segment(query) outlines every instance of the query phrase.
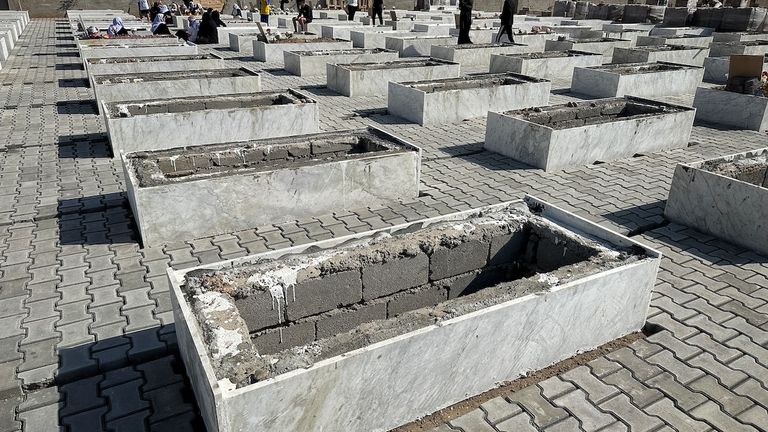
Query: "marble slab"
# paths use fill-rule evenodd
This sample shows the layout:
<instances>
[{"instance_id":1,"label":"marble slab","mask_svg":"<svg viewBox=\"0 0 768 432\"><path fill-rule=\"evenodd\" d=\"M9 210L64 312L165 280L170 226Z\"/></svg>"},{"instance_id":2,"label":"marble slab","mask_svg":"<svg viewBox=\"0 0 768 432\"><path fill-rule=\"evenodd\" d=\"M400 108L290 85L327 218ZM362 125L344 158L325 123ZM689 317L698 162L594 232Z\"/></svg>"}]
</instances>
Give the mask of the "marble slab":
<instances>
[{"instance_id":1,"label":"marble slab","mask_svg":"<svg viewBox=\"0 0 768 432\"><path fill-rule=\"evenodd\" d=\"M390 81L388 93L388 113L422 125L460 122L467 119L487 116L487 111L504 111L548 105L551 86L549 81L512 73L504 74L480 74L459 78L398 83Z\"/></svg>"},{"instance_id":2,"label":"marble slab","mask_svg":"<svg viewBox=\"0 0 768 432\"><path fill-rule=\"evenodd\" d=\"M401 36L387 36L385 39L385 45L386 49L393 50L399 52L401 57L417 57L430 56L432 45L456 45L458 39L450 36Z\"/></svg>"},{"instance_id":3,"label":"marble slab","mask_svg":"<svg viewBox=\"0 0 768 432\"><path fill-rule=\"evenodd\" d=\"M637 261L556 285L544 291L520 297L431 325L318 362L310 366L239 388L227 380L218 380L209 348L203 337L204 331L182 289L186 274L198 268L168 272L179 350L196 396L207 430L211 432L258 431L273 432L298 431L387 431L524 375L638 330L644 325L661 257L659 252L533 197L525 197L525 204L536 209L538 215L558 230L599 240L611 249L631 247L643 254ZM520 204L512 202L354 235L208 265L204 269L225 269L239 264L274 259L312 249L322 251L356 239L365 239L386 233L410 231L439 222ZM505 358L505 362L489 362L488 358Z\"/></svg>"},{"instance_id":4,"label":"marble slab","mask_svg":"<svg viewBox=\"0 0 768 432\"><path fill-rule=\"evenodd\" d=\"M315 133L319 132L319 114L316 101L301 92L290 90L253 93L245 95L228 95L214 96L199 100L179 99L160 99L149 102L125 102L106 104L102 109L114 157L119 159L121 151L127 153L137 151L158 150L191 145L202 145ZM141 114L120 115L130 109L141 110ZM288 101L284 103L273 103L275 98ZM152 134L147 138L148 130ZM185 102L192 104L186 107Z\"/></svg>"},{"instance_id":5,"label":"marble slab","mask_svg":"<svg viewBox=\"0 0 768 432\"><path fill-rule=\"evenodd\" d=\"M694 94L704 75L704 68L695 66L682 65L662 62L655 63L634 63L598 66L585 68L575 67L571 87L571 92L599 98L616 97L627 95L649 98L683 94Z\"/></svg>"},{"instance_id":6,"label":"marble slab","mask_svg":"<svg viewBox=\"0 0 768 432\"><path fill-rule=\"evenodd\" d=\"M406 36L412 33L408 31L402 31L387 29L382 30L378 27L363 28L357 29L350 31L350 37L353 47L358 48L380 48L385 49L386 45L386 38L392 36ZM392 28L386 26L383 28Z\"/></svg>"},{"instance_id":7,"label":"marble slab","mask_svg":"<svg viewBox=\"0 0 768 432\"><path fill-rule=\"evenodd\" d=\"M599 54L576 51L568 51L563 53L553 54L546 54L542 56L535 54L491 55L490 68L490 73L512 72L551 80L558 79L571 80L574 67L582 67L597 66L603 64L603 56Z\"/></svg>"},{"instance_id":8,"label":"marble slab","mask_svg":"<svg viewBox=\"0 0 768 432\"><path fill-rule=\"evenodd\" d=\"M632 45L632 41L627 40L604 38L600 40L547 40L545 44L545 51L564 51L573 50L583 52L588 52L602 55L603 62L609 63L613 56L614 48L628 48Z\"/></svg>"},{"instance_id":9,"label":"marble slab","mask_svg":"<svg viewBox=\"0 0 768 432\"><path fill-rule=\"evenodd\" d=\"M768 35L765 35L764 40L756 40L736 42L713 42L710 46L710 55L713 57L718 57L734 55L764 55L768 54Z\"/></svg>"},{"instance_id":10,"label":"marble slab","mask_svg":"<svg viewBox=\"0 0 768 432\"><path fill-rule=\"evenodd\" d=\"M723 57L713 57L711 56L704 59L704 65L705 71L703 81L716 84L726 84L730 67L730 57L727 56ZM764 57L763 70L768 70L768 57Z\"/></svg>"},{"instance_id":11,"label":"marble slab","mask_svg":"<svg viewBox=\"0 0 768 432\"><path fill-rule=\"evenodd\" d=\"M228 157L252 149L268 148L274 151L288 144L309 153L312 142L341 137L346 140L352 135L368 134L385 140L393 149L327 159L318 158L301 164L286 162L283 166L272 164L266 167L232 168L217 174L184 176L145 186L137 176L137 167L146 159L159 158L175 160L191 152L185 149L151 152L147 155L123 154L122 160L127 182L127 194L145 247L238 231L264 225L304 219L339 211L418 198L421 153L420 149L385 132L373 128L369 130L358 130L317 134L207 146L201 157Z\"/></svg>"},{"instance_id":12,"label":"marble slab","mask_svg":"<svg viewBox=\"0 0 768 432\"><path fill-rule=\"evenodd\" d=\"M349 97L360 96L384 96L388 94L388 82L403 82L417 80L448 78L458 78L460 73L460 64L438 59L404 59L396 61L381 63L335 64L327 64L327 88Z\"/></svg>"},{"instance_id":13,"label":"marble slab","mask_svg":"<svg viewBox=\"0 0 768 432\"><path fill-rule=\"evenodd\" d=\"M284 59L284 52L289 51L313 51L332 50L351 49L352 45L351 41L320 42L311 42L311 40L303 43L267 43L257 40L253 40L253 47L254 57L257 61L264 62L273 62L282 63Z\"/></svg>"},{"instance_id":14,"label":"marble slab","mask_svg":"<svg viewBox=\"0 0 768 432\"><path fill-rule=\"evenodd\" d=\"M431 48L431 57L438 58L459 63L465 68L480 68L486 70L489 68L491 55L496 54L519 54L523 53L540 52L536 48L521 44L487 44L473 43L475 44L439 46L434 44Z\"/></svg>"},{"instance_id":15,"label":"marble slab","mask_svg":"<svg viewBox=\"0 0 768 432\"><path fill-rule=\"evenodd\" d=\"M696 110L696 119L700 121L729 126L740 129L754 130L763 132L768 130L768 98L726 91L722 87L712 88L698 87L693 103Z\"/></svg>"},{"instance_id":16,"label":"marble slab","mask_svg":"<svg viewBox=\"0 0 768 432\"><path fill-rule=\"evenodd\" d=\"M686 35L664 36L654 35L652 36L639 36L636 41L636 46L655 45L672 45L693 46L705 48L709 47L710 43L712 43L712 36L700 36Z\"/></svg>"},{"instance_id":17,"label":"marble slab","mask_svg":"<svg viewBox=\"0 0 768 432\"><path fill-rule=\"evenodd\" d=\"M615 48L612 61L614 63L640 63L665 62L690 65L695 66L702 66L705 60L710 54L709 48L665 45L658 46L648 46L629 48Z\"/></svg>"},{"instance_id":18,"label":"marble slab","mask_svg":"<svg viewBox=\"0 0 768 432\"><path fill-rule=\"evenodd\" d=\"M664 214L667 219L685 225L723 240L768 256L768 192L766 187L712 171L708 166L721 163L737 163L752 159L760 160L764 164L768 163L768 149L762 148L756 150L688 164L680 163L675 169Z\"/></svg>"},{"instance_id":19,"label":"marble slab","mask_svg":"<svg viewBox=\"0 0 768 432\"><path fill-rule=\"evenodd\" d=\"M399 59L399 54L395 51L377 48L372 49L358 48L340 50L304 51L284 51L284 67L286 71L298 76L320 76L325 77L327 72L327 64L344 64L385 62Z\"/></svg>"},{"instance_id":20,"label":"marble slab","mask_svg":"<svg viewBox=\"0 0 768 432\"><path fill-rule=\"evenodd\" d=\"M576 106L564 105L551 106L534 115L543 116L556 115L563 118L562 125L557 127L532 121L523 111L488 112L484 148L547 171L559 170L591 164L598 161L608 161L631 157L636 154L687 147L693 123L695 109L629 96L621 98L576 103ZM594 109L599 113L613 110L611 106L622 103L637 104L664 111L646 115L611 118L607 121L582 123L571 125L566 114L572 119L588 114Z\"/></svg>"}]
</instances>

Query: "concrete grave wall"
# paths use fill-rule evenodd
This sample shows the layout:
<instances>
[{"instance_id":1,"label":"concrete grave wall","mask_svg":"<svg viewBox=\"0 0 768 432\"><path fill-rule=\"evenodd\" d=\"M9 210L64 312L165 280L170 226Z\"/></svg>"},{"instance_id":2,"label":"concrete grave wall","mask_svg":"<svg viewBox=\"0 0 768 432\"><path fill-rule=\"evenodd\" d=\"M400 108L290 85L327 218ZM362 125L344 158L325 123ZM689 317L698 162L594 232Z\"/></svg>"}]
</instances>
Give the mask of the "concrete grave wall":
<instances>
[{"instance_id":1,"label":"concrete grave wall","mask_svg":"<svg viewBox=\"0 0 768 432\"><path fill-rule=\"evenodd\" d=\"M693 123L695 110L691 108L628 96L621 98L583 102L502 113L488 112L484 148L547 171L555 170L630 157L636 154L687 147Z\"/></svg>"},{"instance_id":2,"label":"concrete grave wall","mask_svg":"<svg viewBox=\"0 0 768 432\"><path fill-rule=\"evenodd\" d=\"M705 60L710 54L709 48L693 47L674 45L661 45L659 46L647 46L631 48L615 48L613 56L613 63L642 63L665 62L698 66L702 66Z\"/></svg>"},{"instance_id":3,"label":"concrete grave wall","mask_svg":"<svg viewBox=\"0 0 768 432\"><path fill-rule=\"evenodd\" d=\"M632 45L632 41L628 40L620 40L604 38L593 40L567 40L563 41L555 40L547 40L545 46L545 51L566 51L571 50L601 54L604 61L608 63L612 57L615 48L628 48Z\"/></svg>"},{"instance_id":4,"label":"concrete grave wall","mask_svg":"<svg viewBox=\"0 0 768 432\"><path fill-rule=\"evenodd\" d=\"M702 80L704 73L704 68L700 67L660 62L662 63L640 63L616 64L585 68L575 67L570 90L575 93L596 97L617 97L627 95L651 98L682 94L693 94Z\"/></svg>"},{"instance_id":5,"label":"concrete grave wall","mask_svg":"<svg viewBox=\"0 0 768 432\"><path fill-rule=\"evenodd\" d=\"M713 40L712 36L674 35L676 36L638 36L636 40L636 46L659 45L672 45L693 46L707 48Z\"/></svg>"},{"instance_id":6,"label":"concrete grave wall","mask_svg":"<svg viewBox=\"0 0 768 432\"><path fill-rule=\"evenodd\" d=\"M475 44L440 46L435 44L431 48L431 57L438 58L459 63L464 67L474 67L489 68L491 55L496 54L516 54L536 52L540 51L535 48L521 44L487 44L473 43Z\"/></svg>"},{"instance_id":7,"label":"concrete grave wall","mask_svg":"<svg viewBox=\"0 0 768 432\"><path fill-rule=\"evenodd\" d=\"M455 45L458 39L450 36L387 36L385 39L385 45L386 49L393 50L399 52L401 57L415 57L430 56L432 45Z\"/></svg>"},{"instance_id":8,"label":"concrete grave wall","mask_svg":"<svg viewBox=\"0 0 768 432\"><path fill-rule=\"evenodd\" d=\"M198 71L190 69L182 71L172 72L133 74L99 75L92 78L94 85L94 92L100 113L104 103L123 101L157 100L158 95L172 95L177 98L186 97L199 97L232 94L247 94L261 91L261 79L259 74L252 70L245 68L229 68L225 69L204 70Z\"/></svg>"},{"instance_id":9,"label":"concrete grave wall","mask_svg":"<svg viewBox=\"0 0 768 432\"><path fill-rule=\"evenodd\" d=\"M332 64L327 64L327 88L346 96L385 96L388 91L388 82L401 82L417 80L448 78L458 78L460 73L460 64L438 59L409 59L382 63Z\"/></svg>"},{"instance_id":10,"label":"concrete grave wall","mask_svg":"<svg viewBox=\"0 0 768 432\"><path fill-rule=\"evenodd\" d=\"M360 234L280 250L177 272L168 270L179 346L208 431L224 432L246 430L275 431L304 430L351 431L388 430L522 376L640 329L644 324L661 254L568 212L528 196L525 202L507 203ZM458 240L440 244L440 237ZM506 362L486 361L503 356ZM306 405L308 399L323 403Z\"/></svg>"},{"instance_id":11,"label":"concrete grave wall","mask_svg":"<svg viewBox=\"0 0 768 432\"><path fill-rule=\"evenodd\" d=\"M295 90L284 90L241 95L227 95L206 97L198 100L182 99L164 99L152 101L109 103L102 108L114 157L119 157L121 151L125 152L157 150L193 145L203 145L315 133L319 131L317 103L306 95ZM147 140L147 131L151 131L151 139Z\"/></svg>"},{"instance_id":12,"label":"concrete grave wall","mask_svg":"<svg viewBox=\"0 0 768 432\"><path fill-rule=\"evenodd\" d=\"M272 42L268 44L258 40L253 40L253 48L254 56L257 61L268 62L282 62L284 58L284 52L289 51L312 51L333 50L348 49L352 48L351 41L343 41L339 40L331 42L312 42L310 41L299 43L294 42L290 43L278 43Z\"/></svg>"},{"instance_id":13,"label":"concrete grave wall","mask_svg":"<svg viewBox=\"0 0 768 432\"><path fill-rule=\"evenodd\" d=\"M351 40L350 35L350 31L353 30L358 29L363 27L363 23L347 21L345 22L333 25L322 25L320 33L319 33L322 37L327 38L347 40Z\"/></svg>"},{"instance_id":14,"label":"concrete grave wall","mask_svg":"<svg viewBox=\"0 0 768 432\"><path fill-rule=\"evenodd\" d=\"M380 48L384 49L386 46L386 38L389 36L404 36L410 34L410 31L385 30L379 30L379 28L361 28L350 31L350 37L353 47L358 48Z\"/></svg>"},{"instance_id":15,"label":"concrete grave wall","mask_svg":"<svg viewBox=\"0 0 768 432\"><path fill-rule=\"evenodd\" d=\"M704 63L705 72L704 74L703 81L717 84L726 84L729 72L730 61L730 57L710 57L705 58ZM768 70L768 58L764 58L763 70Z\"/></svg>"},{"instance_id":16,"label":"concrete grave wall","mask_svg":"<svg viewBox=\"0 0 768 432\"><path fill-rule=\"evenodd\" d=\"M122 58L117 57L109 58L92 58L86 60L86 68L93 88L93 80L94 76L116 74L135 74L175 72L189 70L202 70L225 69L231 67L231 63L213 54L204 54L200 55L176 56L146 57Z\"/></svg>"},{"instance_id":17,"label":"concrete grave wall","mask_svg":"<svg viewBox=\"0 0 768 432\"><path fill-rule=\"evenodd\" d=\"M760 131L768 131L768 98L726 91L723 87L712 88L698 87L693 103L696 110L696 119L702 121L744 129Z\"/></svg>"},{"instance_id":18,"label":"concrete grave wall","mask_svg":"<svg viewBox=\"0 0 768 432\"><path fill-rule=\"evenodd\" d=\"M458 78L400 83L390 82L388 94L388 112L392 114L422 125L459 122L466 119L485 116L488 111L503 111L547 105L552 84L548 81L511 73L505 74L481 74Z\"/></svg>"},{"instance_id":19,"label":"concrete grave wall","mask_svg":"<svg viewBox=\"0 0 768 432\"><path fill-rule=\"evenodd\" d=\"M713 42L736 42L758 40L763 40L767 37L766 33L762 32L712 32Z\"/></svg>"},{"instance_id":20,"label":"concrete grave wall","mask_svg":"<svg viewBox=\"0 0 768 432\"><path fill-rule=\"evenodd\" d=\"M710 46L710 56L717 57L735 55L763 55L768 54L768 35L765 35L765 40L756 40L737 42L713 42Z\"/></svg>"},{"instance_id":21,"label":"concrete grave wall","mask_svg":"<svg viewBox=\"0 0 768 432\"><path fill-rule=\"evenodd\" d=\"M377 129L370 129L296 136L285 138L128 154L123 156L129 199L145 246L156 245L246 229L267 224L307 218L342 210L381 204L402 199L412 199L418 197L420 164L420 149Z\"/></svg>"},{"instance_id":22,"label":"concrete grave wall","mask_svg":"<svg viewBox=\"0 0 768 432\"><path fill-rule=\"evenodd\" d=\"M381 62L393 61L399 59L399 54L395 51L376 48L372 49L358 48L341 50L309 51L284 51L284 60L285 70L295 75L302 76L321 76L325 77L327 72L327 64L343 64Z\"/></svg>"},{"instance_id":23,"label":"concrete grave wall","mask_svg":"<svg viewBox=\"0 0 768 432\"><path fill-rule=\"evenodd\" d=\"M762 254L768 254L768 221L765 216L768 209L768 149L765 148L689 164L678 164L675 170L664 214L666 218L719 238Z\"/></svg>"},{"instance_id":24,"label":"concrete grave wall","mask_svg":"<svg viewBox=\"0 0 768 432\"><path fill-rule=\"evenodd\" d=\"M597 66L603 64L603 56L599 54L576 51L549 51L551 52L507 55L491 55L490 73L496 73L511 72L548 79L571 79L575 67L582 67Z\"/></svg>"}]
</instances>

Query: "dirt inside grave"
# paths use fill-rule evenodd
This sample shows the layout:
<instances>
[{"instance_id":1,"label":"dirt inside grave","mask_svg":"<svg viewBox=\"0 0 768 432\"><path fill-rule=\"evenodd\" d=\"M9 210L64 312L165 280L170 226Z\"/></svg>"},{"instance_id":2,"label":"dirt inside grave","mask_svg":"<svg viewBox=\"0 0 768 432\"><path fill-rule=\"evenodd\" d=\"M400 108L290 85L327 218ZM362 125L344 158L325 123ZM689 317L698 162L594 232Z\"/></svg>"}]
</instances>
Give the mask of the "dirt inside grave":
<instances>
[{"instance_id":1,"label":"dirt inside grave","mask_svg":"<svg viewBox=\"0 0 768 432\"><path fill-rule=\"evenodd\" d=\"M730 160L712 160L704 162L701 167L704 170L766 188L768 188L768 151L763 151L756 154L749 154L737 157Z\"/></svg>"},{"instance_id":2,"label":"dirt inside grave","mask_svg":"<svg viewBox=\"0 0 768 432\"><path fill-rule=\"evenodd\" d=\"M293 51L296 55L309 57L316 56L325 56L348 55L376 54L384 52L393 52L393 51L380 48L360 48L356 49L336 50L304 51Z\"/></svg>"},{"instance_id":3,"label":"dirt inside grave","mask_svg":"<svg viewBox=\"0 0 768 432\"><path fill-rule=\"evenodd\" d=\"M220 69L189 71L180 71L157 73L125 74L120 74L98 75L93 78L96 84L112 84L167 81L190 80L199 80L221 78L252 77L259 75L255 72L245 68L232 68L230 69Z\"/></svg>"},{"instance_id":4,"label":"dirt inside grave","mask_svg":"<svg viewBox=\"0 0 768 432\"><path fill-rule=\"evenodd\" d=\"M436 66L451 65L456 63L454 63L431 58L430 59L416 60L399 60L376 63L358 63L346 64L342 66L344 69L353 70L365 70L398 69L422 67L431 67Z\"/></svg>"},{"instance_id":5,"label":"dirt inside grave","mask_svg":"<svg viewBox=\"0 0 768 432\"><path fill-rule=\"evenodd\" d=\"M162 56L132 57L104 58L96 58L88 59L88 62L92 64L113 64L136 63L149 63L163 61L183 61L206 60L219 60L220 58L210 54L205 54L201 55L184 55Z\"/></svg>"},{"instance_id":6,"label":"dirt inside grave","mask_svg":"<svg viewBox=\"0 0 768 432\"><path fill-rule=\"evenodd\" d=\"M444 79L431 82L414 84L406 83L402 84L427 93L432 93L444 91L461 90L479 88L524 84L545 82L547 80L515 74L507 73L505 74L484 74L473 76L466 76L458 78Z\"/></svg>"},{"instance_id":7,"label":"dirt inside grave","mask_svg":"<svg viewBox=\"0 0 768 432\"><path fill-rule=\"evenodd\" d=\"M215 178L234 175L247 175L251 173L281 169L289 169L341 160L359 159L375 155L414 151L386 138L377 131L360 130L341 133L330 133L238 143L189 147L158 151L133 153L129 155L130 165L139 183L139 187L150 187L205 178Z\"/></svg>"},{"instance_id":8,"label":"dirt inside grave","mask_svg":"<svg viewBox=\"0 0 768 432\"><path fill-rule=\"evenodd\" d=\"M643 259L645 253L639 248L617 250L594 240L563 230L538 216L521 203L501 211L488 211L400 233L384 234L352 241L332 249L284 257L222 270L201 270L188 273L182 289L200 324L219 379L228 378L239 387L300 368L307 368L319 361L517 298L538 292ZM493 277L477 278L478 273L470 273L477 283L452 297L424 307L415 299L411 308L384 319L367 320L348 330L309 342L287 347L280 352L261 354L255 347L263 332L254 332L245 323L246 316L237 306L238 299L264 295L265 308L279 315L277 328L266 329L266 334L286 331L305 322L312 323L331 318L336 314L407 296L418 300L418 293L455 282L460 275L428 282L427 286L421 286L304 318L289 323L291 307L304 301L294 285L362 270L369 267L422 255L428 256L475 243L489 243L503 238L504 260L490 261L479 272L492 271Z\"/></svg>"},{"instance_id":9,"label":"dirt inside grave","mask_svg":"<svg viewBox=\"0 0 768 432\"><path fill-rule=\"evenodd\" d=\"M518 117L537 124L555 129L565 129L595 124L649 117L666 113L679 112L686 108L654 101L618 98L599 101L571 102L564 105L559 105L544 107L539 107L506 112L506 115Z\"/></svg>"},{"instance_id":10,"label":"dirt inside grave","mask_svg":"<svg viewBox=\"0 0 768 432\"><path fill-rule=\"evenodd\" d=\"M619 64L591 68L597 70L625 75L641 74L650 73L673 71L688 69L695 69L692 67L683 65L658 63L650 65L646 63L638 63L634 64Z\"/></svg>"},{"instance_id":11,"label":"dirt inside grave","mask_svg":"<svg viewBox=\"0 0 768 432\"><path fill-rule=\"evenodd\" d=\"M191 98L167 99L155 101L116 102L107 104L107 113L112 118L128 117L170 112L187 112L208 109L219 109L250 108L292 104L314 103L314 101L298 92L291 90L280 92L263 92L250 94L218 96Z\"/></svg>"},{"instance_id":12,"label":"dirt inside grave","mask_svg":"<svg viewBox=\"0 0 768 432\"><path fill-rule=\"evenodd\" d=\"M566 51L548 51L540 53L509 54L503 54L510 57L526 59L536 59L559 58L571 57L586 56L596 56L601 54L596 54L592 53L576 51L572 50Z\"/></svg>"}]
</instances>

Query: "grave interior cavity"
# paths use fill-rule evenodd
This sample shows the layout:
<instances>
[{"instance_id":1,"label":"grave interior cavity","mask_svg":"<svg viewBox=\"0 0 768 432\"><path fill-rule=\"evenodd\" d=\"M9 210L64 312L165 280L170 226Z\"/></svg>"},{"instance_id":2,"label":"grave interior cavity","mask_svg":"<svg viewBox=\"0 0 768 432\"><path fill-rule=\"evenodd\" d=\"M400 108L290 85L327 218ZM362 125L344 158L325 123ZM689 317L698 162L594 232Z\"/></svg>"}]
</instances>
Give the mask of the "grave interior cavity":
<instances>
[{"instance_id":1,"label":"grave interior cavity","mask_svg":"<svg viewBox=\"0 0 768 432\"><path fill-rule=\"evenodd\" d=\"M198 100L182 99L172 99L143 102L107 103L109 116L113 118L122 117L131 117L161 113L171 113L196 111L204 109L231 109L260 107L295 104L313 103L315 102L297 92L289 90L284 92L264 92L256 94L222 96Z\"/></svg>"},{"instance_id":2,"label":"grave interior cavity","mask_svg":"<svg viewBox=\"0 0 768 432\"><path fill-rule=\"evenodd\" d=\"M228 78L258 76L258 73L246 68L233 68L231 69L219 69L192 71L187 71L156 73L128 74L119 74L99 75L92 78L96 84L108 84L168 81L170 76L174 80L178 79L191 80L218 78Z\"/></svg>"}]
</instances>

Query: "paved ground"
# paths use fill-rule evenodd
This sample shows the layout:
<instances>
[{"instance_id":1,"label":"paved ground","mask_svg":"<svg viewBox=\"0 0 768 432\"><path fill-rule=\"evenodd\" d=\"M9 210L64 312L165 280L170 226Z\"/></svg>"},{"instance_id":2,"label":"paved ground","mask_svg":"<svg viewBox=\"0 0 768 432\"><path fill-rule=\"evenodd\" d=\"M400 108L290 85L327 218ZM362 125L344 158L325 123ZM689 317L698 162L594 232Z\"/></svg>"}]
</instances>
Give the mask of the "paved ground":
<instances>
[{"instance_id":1,"label":"paved ground","mask_svg":"<svg viewBox=\"0 0 768 432\"><path fill-rule=\"evenodd\" d=\"M437 429L441 431L549 431L768 430L768 259L679 225L664 223L662 213L675 163L768 146L766 134L695 126L688 149L636 156L630 159L547 174L482 149L485 119L433 127L420 127L387 115L385 98L345 98L323 88L321 79L301 79L269 65L246 61L242 63L261 69L264 89L302 86L319 101L324 130L337 130L378 124L425 148L421 197L413 202L357 210L158 247L142 248L124 193L123 169L111 159L106 135L65 21L33 20L0 74L0 432L57 430L178 431L202 429L193 397L178 356L165 267L182 268L461 210L533 194L656 247L665 254L648 319L662 331L580 367L521 390L495 399ZM552 103L573 100L566 90L554 90ZM691 104L691 95L669 99ZM238 54L217 49L230 58Z\"/></svg>"}]
</instances>

